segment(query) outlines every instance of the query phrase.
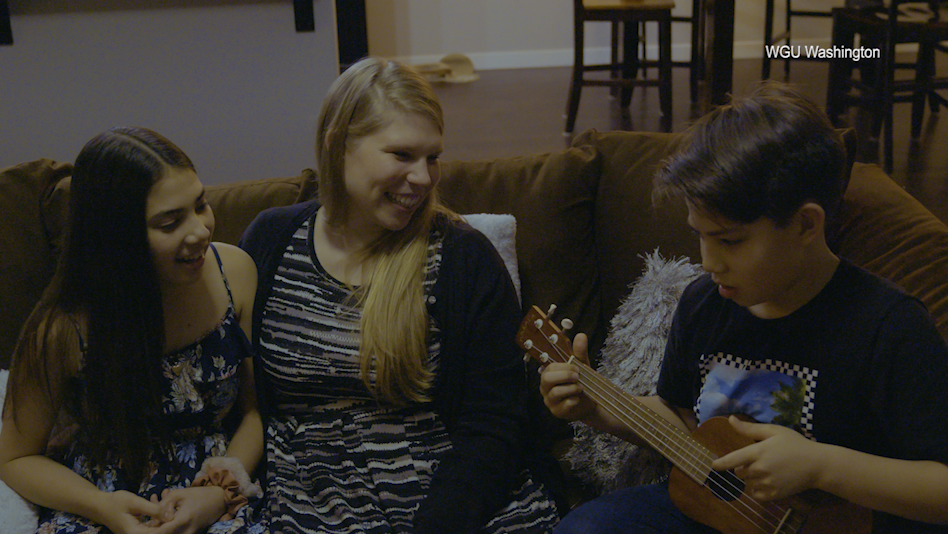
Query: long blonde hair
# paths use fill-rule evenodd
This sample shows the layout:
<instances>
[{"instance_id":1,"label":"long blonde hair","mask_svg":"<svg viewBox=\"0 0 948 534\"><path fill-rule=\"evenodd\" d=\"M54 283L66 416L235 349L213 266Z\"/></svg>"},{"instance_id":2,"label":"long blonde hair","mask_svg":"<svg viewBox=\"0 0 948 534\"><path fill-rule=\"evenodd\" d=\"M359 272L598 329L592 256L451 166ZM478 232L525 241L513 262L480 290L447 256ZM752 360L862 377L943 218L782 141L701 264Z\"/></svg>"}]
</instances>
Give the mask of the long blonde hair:
<instances>
[{"instance_id":1,"label":"long blonde hair","mask_svg":"<svg viewBox=\"0 0 948 534\"><path fill-rule=\"evenodd\" d=\"M363 250L360 260L373 266L370 276L356 292L362 307L360 354L362 379L378 399L401 405L413 402L427 402L434 375L428 367L428 317L423 290L424 267L427 259L428 240L435 215L443 211L433 191L403 230L387 233ZM369 57L352 65L333 83L323 104L319 120L316 148L319 199L326 212L326 222L330 227L344 224L348 218L349 199L345 184L345 153L349 144L374 133L388 125L393 111L416 114L428 118L443 133L443 113L437 98L430 85L413 70L395 61Z\"/></svg>"}]
</instances>

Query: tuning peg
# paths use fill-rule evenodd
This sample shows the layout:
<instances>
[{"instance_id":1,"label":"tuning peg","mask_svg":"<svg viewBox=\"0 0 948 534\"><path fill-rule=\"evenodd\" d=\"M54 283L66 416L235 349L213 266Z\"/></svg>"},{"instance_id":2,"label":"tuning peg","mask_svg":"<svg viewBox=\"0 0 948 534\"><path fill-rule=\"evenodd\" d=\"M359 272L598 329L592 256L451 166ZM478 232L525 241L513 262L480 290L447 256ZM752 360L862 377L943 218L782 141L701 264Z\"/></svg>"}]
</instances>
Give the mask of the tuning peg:
<instances>
[{"instance_id":1,"label":"tuning peg","mask_svg":"<svg viewBox=\"0 0 948 534\"><path fill-rule=\"evenodd\" d=\"M551 304L546 313L547 317L552 317L552 316L557 308L556 304Z\"/></svg>"},{"instance_id":2,"label":"tuning peg","mask_svg":"<svg viewBox=\"0 0 948 534\"><path fill-rule=\"evenodd\" d=\"M550 337L550 341L552 344L556 344L558 341L558 335L556 334L552 334Z\"/></svg>"},{"instance_id":3,"label":"tuning peg","mask_svg":"<svg viewBox=\"0 0 948 534\"><path fill-rule=\"evenodd\" d=\"M561 322L561 326L562 330L566 331L572 328L574 325L573 321L567 318L564 318Z\"/></svg>"},{"instance_id":4,"label":"tuning peg","mask_svg":"<svg viewBox=\"0 0 948 534\"><path fill-rule=\"evenodd\" d=\"M531 358L529 354L524 354L523 359L524 364L529 362Z\"/></svg>"},{"instance_id":5,"label":"tuning peg","mask_svg":"<svg viewBox=\"0 0 948 534\"><path fill-rule=\"evenodd\" d=\"M544 363L549 363L551 360L550 356L545 352L544 352L539 355L539 357L540 361Z\"/></svg>"}]
</instances>

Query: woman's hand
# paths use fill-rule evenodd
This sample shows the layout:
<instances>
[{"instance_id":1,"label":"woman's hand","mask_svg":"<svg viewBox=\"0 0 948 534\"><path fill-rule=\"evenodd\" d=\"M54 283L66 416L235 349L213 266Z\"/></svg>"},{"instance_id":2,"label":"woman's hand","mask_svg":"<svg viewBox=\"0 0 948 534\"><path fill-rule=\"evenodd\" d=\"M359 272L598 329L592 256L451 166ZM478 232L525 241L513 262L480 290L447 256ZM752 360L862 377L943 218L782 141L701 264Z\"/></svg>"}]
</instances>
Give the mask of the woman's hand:
<instances>
[{"instance_id":1,"label":"woman's hand","mask_svg":"<svg viewBox=\"0 0 948 534\"><path fill-rule=\"evenodd\" d=\"M206 486L183 488L171 490L164 490L158 503L162 511L162 518L168 518L161 524L160 528L176 534L192 534L203 532L209 527L220 519L227 509L224 489L218 486L210 485Z\"/></svg>"},{"instance_id":2,"label":"woman's hand","mask_svg":"<svg viewBox=\"0 0 948 534\"><path fill-rule=\"evenodd\" d=\"M104 506L106 516L102 518L101 523L116 534L163 534L172 530L165 528L157 528L163 523L172 519L173 515L168 515L165 509L159 503L147 500L127 491L122 490L102 494L108 501ZM142 521L146 517L151 519L146 524Z\"/></svg>"}]
</instances>

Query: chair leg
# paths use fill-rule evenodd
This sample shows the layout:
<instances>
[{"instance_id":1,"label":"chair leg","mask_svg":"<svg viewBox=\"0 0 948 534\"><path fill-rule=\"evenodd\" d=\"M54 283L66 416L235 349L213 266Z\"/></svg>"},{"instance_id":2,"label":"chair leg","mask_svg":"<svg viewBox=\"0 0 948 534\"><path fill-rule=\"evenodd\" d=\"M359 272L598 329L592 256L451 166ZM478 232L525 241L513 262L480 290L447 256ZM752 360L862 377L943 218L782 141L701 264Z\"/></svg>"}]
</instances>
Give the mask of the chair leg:
<instances>
[{"instance_id":1,"label":"chair leg","mask_svg":"<svg viewBox=\"0 0 948 534\"><path fill-rule=\"evenodd\" d=\"M638 21L623 22L623 55L622 80L629 82L637 78L640 66L639 56L640 50L639 25ZM620 107L625 108L629 106L631 102L633 88L631 83L621 86L620 95Z\"/></svg>"},{"instance_id":2,"label":"chair leg","mask_svg":"<svg viewBox=\"0 0 948 534\"><path fill-rule=\"evenodd\" d=\"M582 19L581 14L577 13L574 18L574 66L570 86L567 106L566 119L565 134L571 134L574 129L584 77L584 23Z\"/></svg>"},{"instance_id":3,"label":"chair leg","mask_svg":"<svg viewBox=\"0 0 948 534\"><path fill-rule=\"evenodd\" d=\"M923 121L926 99L930 98L930 93L932 89L931 81L933 76L934 60L934 49L931 43L919 43L919 50L916 65L916 72L915 89L913 94L912 103L911 134L913 140L919 138Z\"/></svg>"},{"instance_id":4,"label":"chair leg","mask_svg":"<svg viewBox=\"0 0 948 534\"><path fill-rule=\"evenodd\" d=\"M691 103L697 103L699 95L699 81L703 79L703 68L704 66L702 53L703 51L703 21L701 15L701 0L693 0L692 4L691 23L691 44L690 67L689 79L690 83L690 93Z\"/></svg>"},{"instance_id":5,"label":"chair leg","mask_svg":"<svg viewBox=\"0 0 948 534\"><path fill-rule=\"evenodd\" d=\"M894 32L889 31L887 35L884 53L884 62L879 77L884 78L883 105L884 122L883 127L883 165L885 172L891 174L893 170L893 130L894 122L893 118L894 96L895 46Z\"/></svg>"},{"instance_id":6,"label":"chair leg","mask_svg":"<svg viewBox=\"0 0 948 534\"><path fill-rule=\"evenodd\" d=\"M764 40L763 40L765 47L772 44L773 35L774 13L774 0L766 0L765 22L764 33ZM765 80L770 77L771 65L771 60L765 48L763 58L761 79Z\"/></svg>"},{"instance_id":7,"label":"chair leg","mask_svg":"<svg viewBox=\"0 0 948 534\"><path fill-rule=\"evenodd\" d=\"M660 49L659 54L659 71L660 84L659 88L660 106L662 117L662 122L663 130L667 131L671 131L672 109L672 77L671 68L672 66L671 27L670 11L667 16L660 21L659 36Z\"/></svg>"},{"instance_id":8,"label":"chair leg","mask_svg":"<svg viewBox=\"0 0 948 534\"><path fill-rule=\"evenodd\" d=\"M834 124L838 122L840 115L844 112L846 105L846 96L850 87L850 82L853 72L853 62L845 59L830 59L829 64L827 90L827 115ZM847 47L851 48L854 44L855 38L853 30L846 21L844 11L840 9L833 9L832 29L832 46L843 48Z\"/></svg>"},{"instance_id":9,"label":"chair leg","mask_svg":"<svg viewBox=\"0 0 948 534\"><path fill-rule=\"evenodd\" d=\"M619 50L620 44L619 40L621 23L616 21L610 23L611 29L611 37L610 52L611 64L615 66L619 64ZM621 70L617 68L613 68L611 72L611 79L617 79L622 75ZM618 88L615 85L610 88L610 96L615 98L618 92Z\"/></svg>"},{"instance_id":10,"label":"chair leg","mask_svg":"<svg viewBox=\"0 0 948 534\"><path fill-rule=\"evenodd\" d=\"M785 30L787 47L790 47L792 38L791 29L791 22L792 0L786 0ZM789 80L790 74L790 59L788 58L784 60L784 72L785 80Z\"/></svg>"}]
</instances>

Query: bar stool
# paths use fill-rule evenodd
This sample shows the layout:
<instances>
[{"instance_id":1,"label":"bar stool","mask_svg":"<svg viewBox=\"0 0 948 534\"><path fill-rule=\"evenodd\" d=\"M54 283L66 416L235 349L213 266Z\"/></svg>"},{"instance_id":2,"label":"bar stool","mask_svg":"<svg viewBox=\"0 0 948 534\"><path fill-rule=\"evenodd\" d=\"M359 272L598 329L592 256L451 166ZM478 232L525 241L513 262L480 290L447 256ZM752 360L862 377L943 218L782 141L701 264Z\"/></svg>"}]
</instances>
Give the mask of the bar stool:
<instances>
[{"instance_id":1,"label":"bar stool","mask_svg":"<svg viewBox=\"0 0 948 534\"><path fill-rule=\"evenodd\" d=\"M785 42L786 46L792 46L791 40L792 34L792 21L794 17L808 17L829 18L833 15L830 10L822 11L793 9L793 0L786 0L785 23L784 32L774 36L774 19L775 11L774 0L766 0L764 39L765 48L763 56L762 71L761 79L769 79L772 59L765 47L774 46L781 42ZM789 57L784 59L784 77L789 79L790 71L790 62ZM802 55L793 59L806 60L822 60L818 58Z\"/></svg>"},{"instance_id":2,"label":"bar stool","mask_svg":"<svg viewBox=\"0 0 948 534\"><path fill-rule=\"evenodd\" d=\"M853 48L856 34L860 36L861 47L866 47L867 42L882 45L881 59L860 61L859 77L855 76L856 64L851 58L834 58L830 63L827 96L827 113L834 123L849 106L860 105L869 111L873 119L872 135L882 134L883 168L888 174L893 171L893 153L894 129L893 107L895 103L912 102L911 127L911 139L920 137L926 101L934 114L942 106L948 106L948 99L937 91L948 89L948 78L935 75L936 53L948 51L944 44L948 39L948 0L931 0L924 2L905 0L887 0L888 6L861 8L837 8L833 10L833 46L840 48ZM896 57L896 46L904 43L918 43L918 54L914 57ZM896 71L910 70L916 72L914 78L896 77Z\"/></svg>"},{"instance_id":3,"label":"bar stool","mask_svg":"<svg viewBox=\"0 0 948 534\"><path fill-rule=\"evenodd\" d=\"M672 107L671 70L672 65L671 46L671 12L675 5L673 0L574 0L574 64L567 107L566 134L573 133L582 86L607 86L619 88L621 93L621 104L624 108L629 105L633 88L637 86L658 86L663 130L670 131ZM613 50L613 61L606 64L584 65L584 27L586 21L605 21L623 24L622 55L621 60L616 61L617 55ZM656 22L659 28L659 60L649 60L639 54L639 23ZM605 71L618 72L619 76L606 79L588 79L583 74L595 71ZM645 78L645 68L658 66L658 78ZM638 70L643 69L643 78L638 78Z\"/></svg>"}]
</instances>

